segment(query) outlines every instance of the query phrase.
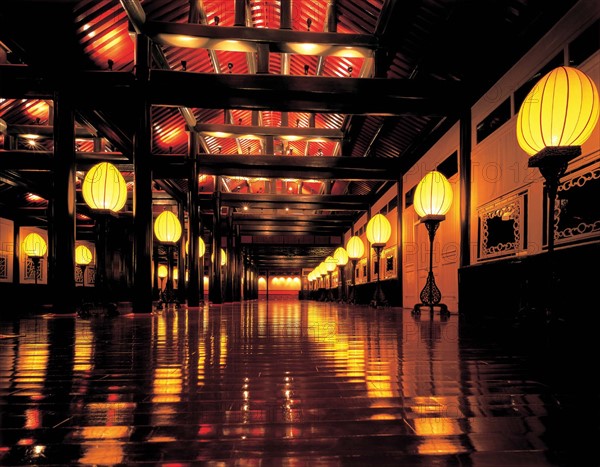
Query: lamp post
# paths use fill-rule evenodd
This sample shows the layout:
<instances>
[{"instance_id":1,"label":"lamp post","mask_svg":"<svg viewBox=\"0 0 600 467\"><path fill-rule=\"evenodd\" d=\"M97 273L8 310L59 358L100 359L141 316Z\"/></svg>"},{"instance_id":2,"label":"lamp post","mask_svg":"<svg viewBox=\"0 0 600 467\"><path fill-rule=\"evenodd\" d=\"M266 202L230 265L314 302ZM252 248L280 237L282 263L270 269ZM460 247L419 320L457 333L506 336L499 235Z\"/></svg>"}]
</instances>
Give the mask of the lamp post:
<instances>
[{"instance_id":1,"label":"lamp post","mask_svg":"<svg viewBox=\"0 0 600 467\"><path fill-rule=\"evenodd\" d=\"M174 303L176 308L179 308L179 303L174 295L173 286L173 249L180 238L182 233L181 223L175 214L168 209L158 215L154 223L154 232L158 240L165 245L167 252L167 260L168 274L165 291L157 306L157 310L162 309L162 303Z\"/></svg>"},{"instance_id":2,"label":"lamp post","mask_svg":"<svg viewBox=\"0 0 600 467\"><path fill-rule=\"evenodd\" d=\"M453 194L451 185L443 174L434 170L425 175L416 188L414 196L414 207L416 212L420 217L419 221L425 225L428 232L430 249L429 268L426 283L420 294L421 303L416 304L412 310L412 314L420 314L421 307L425 306L429 307L432 316L436 306L440 307L440 314L446 317L449 313L447 306L441 302L441 293L435 282L433 271L433 246L435 235L441 221L443 221L452 203Z\"/></svg>"},{"instance_id":3,"label":"lamp post","mask_svg":"<svg viewBox=\"0 0 600 467\"><path fill-rule=\"evenodd\" d=\"M160 293L162 296L164 280L168 275L168 267L162 264L158 266L157 274L159 279L160 279Z\"/></svg>"},{"instance_id":4,"label":"lamp post","mask_svg":"<svg viewBox=\"0 0 600 467\"><path fill-rule=\"evenodd\" d=\"M82 276L82 288L85 288L85 271L87 267L91 262L93 258L92 254L90 250L87 246L83 245L78 245L75 250L75 261L81 270ZM89 317L90 313L89 304L85 302L85 298L82 293L82 303L80 311L78 316L85 317Z\"/></svg>"},{"instance_id":5,"label":"lamp post","mask_svg":"<svg viewBox=\"0 0 600 467\"><path fill-rule=\"evenodd\" d=\"M327 275L327 269L324 261L323 261L319 264L318 269L321 280L321 292L319 297L319 301L326 301L327 297L326 292L326 285L325 278Z\"/></svg>"},{"instance_id":6,"label":"lamp post","mask_svg":"<svg viewBox=\"0 0 600 467\"><path fill-rule=\"evenodd\" d=\"M347 251L343 247L339 246L334 252L333 256L337 261L337 266L339 267L340 275L340 291L338 299L339 302L344 302L346 297L345 289L344 268L348 262L349 258Z\"/></svg>"},{"instance_id":7,"label":"lamp post","mask_svg":"<svg viewBox=\"0 0 600 467\"><path fill-rule=\"evenodd\" d=\"M518 113L516 132L519 145L529 156L528 167L537 167L546 182L549 209L547 231L549 253L553 251L555 238L555 205L558 185L567 168L569 161L581 154L581 146L589 137L597 124L599 113L599 102L598 91L592 79L576 68L561 66L544 75L526 97Z\"/></svg>"},{"instance_id":8,"label":"lamp post","mask_svg":"<svg viewBox=\"0 0 600 467\"><path fill-rule=\"evenodd\" d=\"M326 301L334 301L333 291L332 276L333 271L337 268L337 259L332 256L327 256L324 262L326 271L329 278L329 287L327 291Z\"/></svg>"},{"instance_id":9,"label":"lamp post","mask_svg":"<svg viewBox=\"0 0 600 467\"><path fill-rule=\"evenodd\" d=\"M526 97L518 113L516 132L519 145L529 155L528 166L538 168L546 183L546 193L548 201L547 223L543 226L547 237L547 267L549 297L545 309L547 323L553 317L558 285L554 262L554 248L557 228L556 203L558 187L570 161L581 154L581 145L589 138L598 122L600 107L598 91L592 79L580 70L572 67L559 66L542 77Z\"/></svg>"},{"instance_id":10,"label":"lamp post","mask_svg":"<svg viewBox=\"0 0 600 467\"><path fill-rule=\"evenodd\" d=\"M348 303L355 304L356 302L355 282L356 274L356 267L358 260L362 258L364 254L364 244L361 238L357 236L352 236L349 240L346 246L346 250L348 254L348 256L352 263L352 287L349 294L347 299Z\"/></svg>"},{"instance_id":11,"label":"lamp post","mask_svg":"<svg viewBox=\"0 0 600 467\"><path fill-rule=\"evenodd\" d=\"M385 216L381 214L377 214L368 221L366 232L368 240L376 252L377 276L376 287L374 295L370 305L376 308L380 306L387 306L388 304L380 284L380 257L382 249L385 246L391 235L391 225Z\"/></svg>"},{"instance_id":12,"label":"lamp post","mask_svg":"<svg viewBox=\"0 0 600 467\"><path fill-rule=\"evenodd\" d=\"M97 270L95 283L102 301L107 304L107 314L111 316L118 314L116 304L108 301L110 297L107 279L107 266L106 261L107 253L108 219L122 209L127 200L127 185L122 175L114 165L108 162L102 162L93 166L87 173L82 183L82 193L85 203L98 215L96 224L97 232L97 253L96 262Z\"/></svg>"},{"instance_id":13,"label":"lamp post","mask_svg":"<svg viewBox=\"0 0 600 467\"><path fill-rule=\"evenodd\" d=\"M206 246L203 239L200 235L198 238L199 245L198 246L198 255L200 259L200 266L199 283L200 281L199 290L200 299L199 301L201 305L204 303L204 263L202 259L206 251ZM188 253L188 249L189 241L187 241L185 247L186 256Z\"/></svg>"},{"instance_id":14,"label":"lamp post","mask_svg":"<svg viewBox=\"0 0 600 467\"><path fill-rule=\"evenodd\" d=\"M23 250L32 261L34 268L34 284L37 285L38 276L40 268L40 261L47 251L47 244L43 237L35 232L31 232L23 239L22 246Z\"/></svg>"}]
</instances>

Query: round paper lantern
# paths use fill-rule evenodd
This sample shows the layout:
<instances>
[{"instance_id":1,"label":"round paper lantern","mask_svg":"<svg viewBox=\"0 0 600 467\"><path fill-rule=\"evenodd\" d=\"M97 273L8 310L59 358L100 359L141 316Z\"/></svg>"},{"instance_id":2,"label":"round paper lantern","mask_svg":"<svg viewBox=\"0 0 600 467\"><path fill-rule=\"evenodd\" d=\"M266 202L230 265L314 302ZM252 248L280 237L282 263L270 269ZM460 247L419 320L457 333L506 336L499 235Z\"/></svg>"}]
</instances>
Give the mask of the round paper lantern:
<instances>
[{"instance_id":1,"label":"round paper lantern","mask_svg":"<svg viewBox=\"0 0 600 467\"><path fill-rule=\"evenodd\" d=\"M368 221L366 232L367 238L373 246L382 246L386 244L390 237L391 233L391 224L383 214L377 214Z\"/></svg>"},{"instance_id":2,"label":"round paper lantern","mask_svg":"<svg viewBox=\"0 0 600 467\"><path fill-rule=\"evenodd\" d=\"M599 118L599 100L598 91L592 79L580 70L572 67L560 66L543 76L529 93L522 104L518 114L516 131L518 142L522 149L530 155L534 155L546 147L567 146L580 146L589 138Z\"/></svg>"},{"instance_id":3,"label":"round paper lantern","mask_svg":"<svg viewBox=\"0 0 600 467\"><path fill-rule=\"evenodd\" d=\"M78 245L75 250L75 260L76 264L81 265L89 265L93 258L92 253L88 247L84 245Z\"/></svg>"},{"instance_id":4,"label":"round paper lantern","mask_svg":"<svg viewBox=\"0 0 600 467\"><path fill-rule=\"evenodd\" d=\"M27 235L24 239L22 244L24 252L30 257L35 258L41 258L46 254L47 250L47 244L42 236L34 232Z\"/></svg>"},{"instance_id":5,"label":"round paper lantern","mask_svg":"<svg viewBox=\"0 0 600 467\"><path fill-rule=\"evenodd\" d=\"M432 215L437 215L442 216L446 214L450 208L452 203L453 195L452 187L446 177L441 173L434 170L425 175L416 188L414 195L414 208L417 214L421 217Z\"/></svg>"},{"instance_id":6,"label":"round paper lantern","mask_svg":"<svg viewBox=\"0 0 600 467\"><path fill-rule=\"evenodd\" d=\"M324 262L325 264L326 272L332 272L336 269L337 265L337 260L331 256L327 256Z\"/></svg>"},{"instance_id":7,"label":"round paper lantern","mask_svg":"<svg viewBox=\"0 0 600 467\"><path fill-rule=\"evenodd\" d=\"M350 259L355 259L353 260L359 259L363 257L365 248L364 249L364 244L361 238L357 236L352 236L349 240L346 246L346 250Z\"/></svg>"},{"instance_id":8,"label":"round paper lantern","mask_svg":"<svg viewBox=\"0 0 600 467\"><path fill-rule=\"evenodd\" d=\"M158 266L158 269L157 274L160 279L163 279L167 277L168 275L168 268L164 265L162 264Z\"/></svg>"},{"instance_id":9,"label":"round paper lantern","mask_svg":"<svg viewBox=\"0 0 600 467\"><path fill-rule=\"evenodd\" d=\"M116 167L112 164L107 162L102 162L92 167L87 173L82 183L82 194L85 202L90 208L100 210L108 210L116 212L123 208L127 200L127 186L123 177Z\"/></svg>"},{"instance_id":10,"label":"round paper lantern","mask_svg":"<svg viewBox=\"0 0 600 467\"><path fill-rule=\"evenodd\" d=\"M182 228L178 218L172 211L164 210L156 219L154 225L154 231L157 238L160 242L167 243L175 243L180 239L182 232Z\"/></svg>"},{"instance_id":11,"label":"round paper lantern","mask_svg":"<svg viewBox=\"0 0 600 467\"><path fill-rule=\"evenodd\" d=\"M199 237L199 248L198 255L199 257L203 257L205 253L206 249L206 247L202 237ZM185 249L186 254L188 253L189 241L187 241L186 240Z\"/></svg>"},{"instance_id":12,"label":"round paper lantern","mask_svg":"<svg viewBox=\"0 0 600 467\"><path fill-rule=\"evenodd\" d=\"M349 256L346 250L342 247L338 247L335 251L333 257L338 260L337 261L337 265L340 266L344 266L348 263L349 257Z\"/></svg>"}]
</instances>

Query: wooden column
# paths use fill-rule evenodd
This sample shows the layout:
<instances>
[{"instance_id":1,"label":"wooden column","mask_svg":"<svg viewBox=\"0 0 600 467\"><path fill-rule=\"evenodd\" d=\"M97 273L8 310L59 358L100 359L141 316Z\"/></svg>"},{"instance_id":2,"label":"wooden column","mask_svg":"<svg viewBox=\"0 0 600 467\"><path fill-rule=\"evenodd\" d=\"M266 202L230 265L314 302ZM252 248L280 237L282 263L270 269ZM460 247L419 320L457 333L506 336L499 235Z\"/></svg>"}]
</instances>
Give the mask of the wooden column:
<instances>
[{"instance_id":1,"label":"wooden column","mask_svg":"<svg viewBox=\"0 0 600 467\"><path fill-rule=\"evenodd\" d=\"M233 277L235 264L233 252L233 209L229 209L227 220L227 246L226 250L227 258L226 268L225 295L225 302L233 302Z\"/></svg>"},{"instance_id":2,"label":"wooden column","mask_svg":"<svg viewBox=\"0 0 600 467\"><path fill-rule=\"evenodd\" d=\"M177 261L178 276L177 285L177 298L180 303L185 303L186 301L185 267L185 245L187 237L186 235L182 235L175 248L178 250ZM178 209L177 213L179 222L182 227L182 230L185 229L185 211L184 206L180 203L177 204Z\"/></svg>"},{"instance_id":3,"label":"wooden column","mask_svg":"<svg viewBox=\"0 0 600 467\"><path fill-rule=\"evenodd\" d=\"M55 313L74 313L76 308L75 297L75 232L76 228L75 215L76 198L75 193L75 183L76 161L75 156L74 109L69 93L59 92L55 97L54 148L53 167L53 195L49 204L50 210L48 222L49 228L49 272L48 283L53 293L53 308Z\"/></svg>"},{"instance_id":4,"label":"wooden column","mask_svg":"<svg viewBox=\"0 0 600 467\"><path fill-rule=\"evenodd\" d=\"M397 291L399 298L398 306L403 306L403 251L402 244L403 222L403 209L404 205L403 200L403 177L401 173L397 182L397 193L396 197L397 209L397 231L396 246L397 244L396 253L396 267L398 283L397 286Z\"/></svg>"},{"instance_id":5,"label":"wooden column","mask_svg":"<svg viewBox=\"0 0 600 467\"><path fill-rule=\"evenodd\" d=\"M209 295L210 300L215 304L220 304L223 302L222 291L221 268L221 234L220 227L221 219L220 210L221 206L220 185L220 177L216 176L216 185L213 202L213 221L212 244L212 253L211 276Z\"/></svg>"},{"instance_id":6,"label":"wooden column","mask_svg":"<svg viewBox=\"0 0 600 467\"><path fill-rule=\"evenodd\" d=\"M198 141L199 137L197 132L190 130L189 135L189 171L188 184L189 188L187 196L188 206L188 256L187 260L189 273L187 291L187 302L189 307L197 307L200 303L200 290L203 294L203 267L200 271L199 245L200 227L200 223L198 195L198 165L197 161L198 149Z\"/></svg>"},{"instance_id":7,"label":"wooden column","mask_svg":"<svg viewBox=\"0 0 600 467\"><path fill-rule=\"evenodd\" d=\"M463 110L460 119L460 137L459 158L460 210L460 256L459 267L463 267L470 264L470 219L471 197L471 116L470 108Z\"/></svg>"},{"instance_id":8,"label":"wooden column","mask_svg":"<svg viewBox=\"0 0 600 467\"><path fill-rule=\"evenodd\" d=\"M151 263L153 239L152 189L151 148L151 124L150 105L147 100L147 86L149 73L150 53L150 42L146 36L140 34L136 36L136 61L137 97L136 108L137 118L133 149L134 177L133 209L134 223L134 284L133 313L150 313L152 309L152 286Z\"/></svg>"}]
</instances>

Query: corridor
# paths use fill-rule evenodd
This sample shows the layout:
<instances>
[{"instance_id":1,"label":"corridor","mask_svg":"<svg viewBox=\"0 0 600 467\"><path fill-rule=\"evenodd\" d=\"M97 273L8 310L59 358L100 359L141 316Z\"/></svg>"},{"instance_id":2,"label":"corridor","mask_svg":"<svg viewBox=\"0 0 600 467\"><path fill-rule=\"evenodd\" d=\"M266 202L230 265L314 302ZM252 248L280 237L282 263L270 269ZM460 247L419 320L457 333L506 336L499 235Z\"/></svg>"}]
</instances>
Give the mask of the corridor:
<instances>
[{"instance_id":1,"label":"corridor","mask_svg":"<svg viewBox=\"0 0 600 467\"><path fill-rule=\"evenodd\" d=\"M578 399L560 374L560 364L540 363L540 353L459 332L459 315L444 318L424 312L418 319L402 308L374 309L370 307L286 299L165 310L145 315L93 316L87 320L70 316L44 315L0 322L0 465L123 465L190 466L194 465L379 466L440 466L444 465L503 466L596 465L598 458L588 458L576 424Z\"/></svg>"}]
</instances>

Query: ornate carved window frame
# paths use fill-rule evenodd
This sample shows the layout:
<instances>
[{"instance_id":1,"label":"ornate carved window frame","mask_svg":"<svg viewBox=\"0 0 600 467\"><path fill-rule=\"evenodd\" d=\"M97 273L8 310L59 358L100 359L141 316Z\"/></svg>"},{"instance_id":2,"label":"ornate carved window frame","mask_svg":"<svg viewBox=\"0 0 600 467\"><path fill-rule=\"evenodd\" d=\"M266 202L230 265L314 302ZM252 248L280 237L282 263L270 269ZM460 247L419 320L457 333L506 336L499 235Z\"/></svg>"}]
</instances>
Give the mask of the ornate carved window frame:
<instances>
[{"instance_id":1,"label":"ornate carved window frame","mask_svg":"<svg viewBox=\"0 0 600 467\"><path fill-rule=\"evenodd\" d=\"M478 260L481 261L506 256L515 255L526 250L527 242L527 190L506 195L482 206L478 210L479 227L478 244ZM494 233L491 229L493 222L498 220L507 221L512 221L512 238L507 241L497 242L492 241Z\"/></svg>"}]
</instances>

